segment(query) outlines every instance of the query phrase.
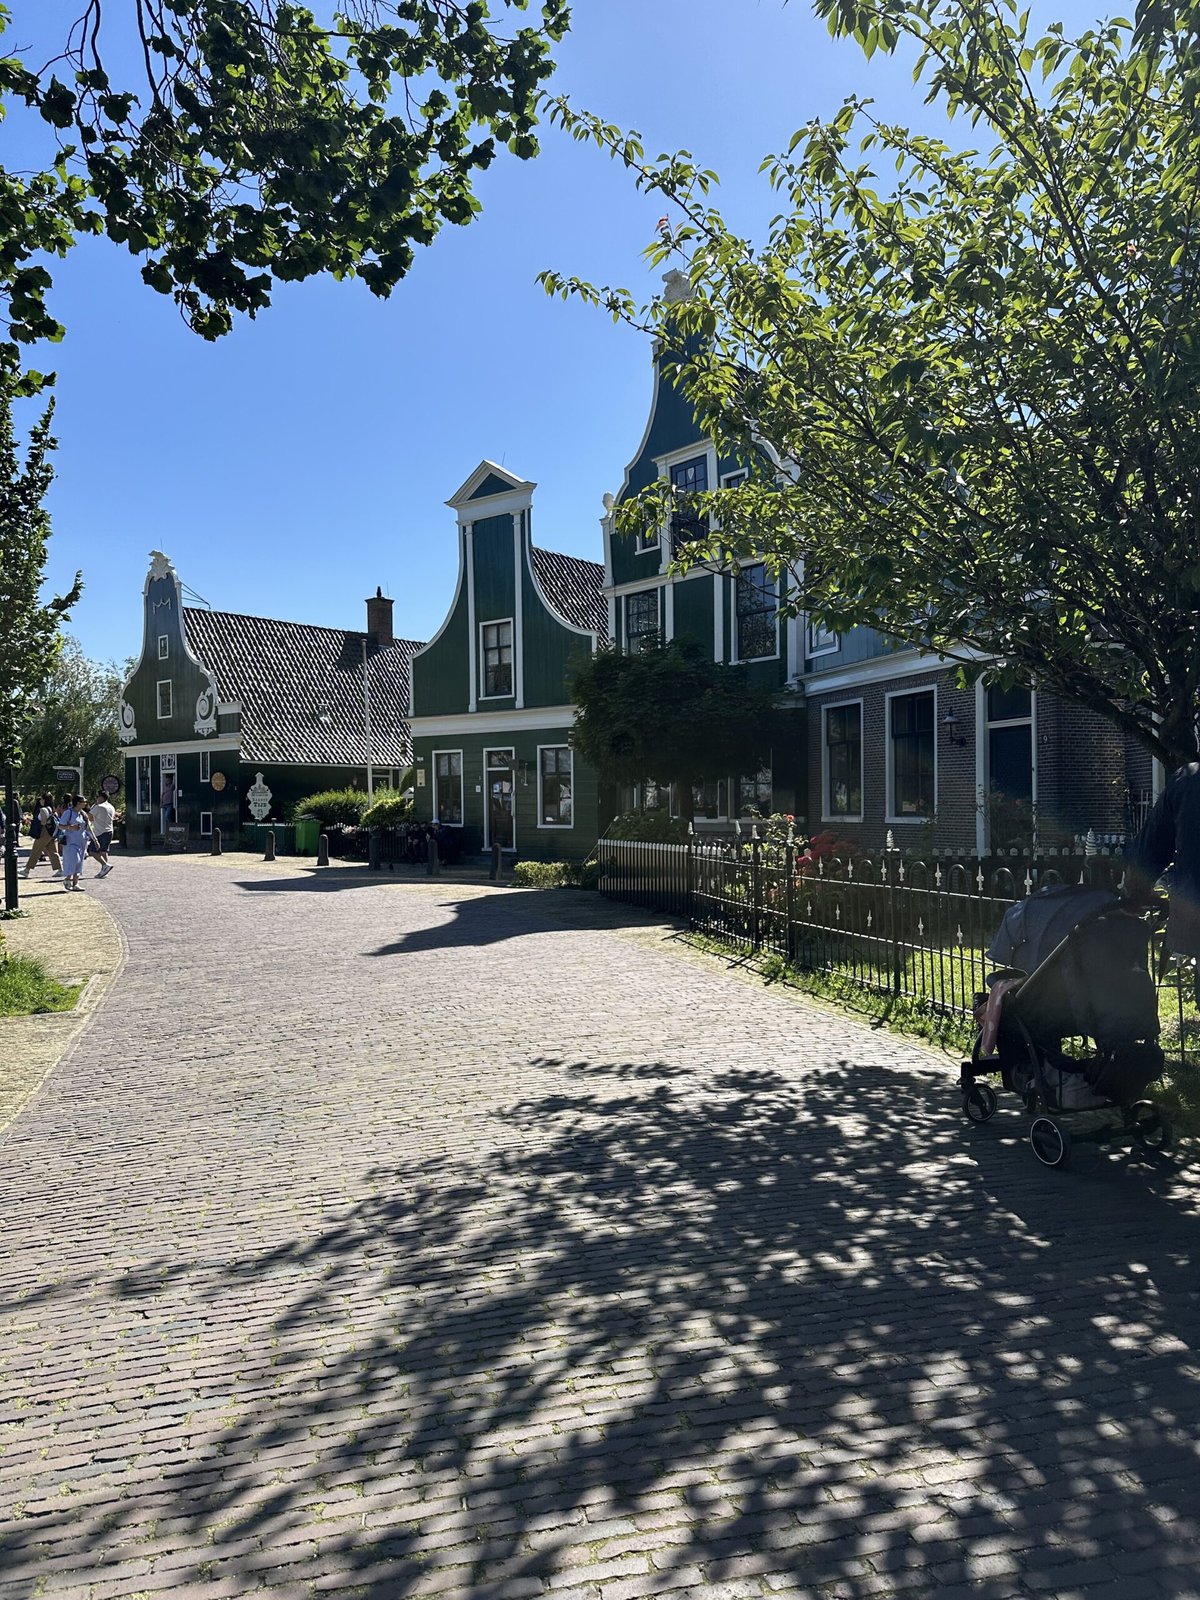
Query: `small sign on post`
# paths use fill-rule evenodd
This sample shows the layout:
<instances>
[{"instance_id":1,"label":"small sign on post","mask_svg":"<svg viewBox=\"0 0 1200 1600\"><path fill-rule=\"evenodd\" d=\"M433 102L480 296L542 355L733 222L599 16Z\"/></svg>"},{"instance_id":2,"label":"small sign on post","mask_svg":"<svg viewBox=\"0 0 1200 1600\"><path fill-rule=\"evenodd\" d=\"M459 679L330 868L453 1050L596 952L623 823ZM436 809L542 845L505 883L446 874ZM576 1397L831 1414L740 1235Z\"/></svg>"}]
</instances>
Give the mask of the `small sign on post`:
<instances>
[{"instance_id":1,"label":"small sign on post","mask_svg":"<svg viewBox=\"0 0 1200 1600\"><path fill-rule=\"evenodd\" d=\"M165 846L168 851L181 852L186 852L188 846L189 824L168 823L165 833Z\"/></svg>"}]
</instances>

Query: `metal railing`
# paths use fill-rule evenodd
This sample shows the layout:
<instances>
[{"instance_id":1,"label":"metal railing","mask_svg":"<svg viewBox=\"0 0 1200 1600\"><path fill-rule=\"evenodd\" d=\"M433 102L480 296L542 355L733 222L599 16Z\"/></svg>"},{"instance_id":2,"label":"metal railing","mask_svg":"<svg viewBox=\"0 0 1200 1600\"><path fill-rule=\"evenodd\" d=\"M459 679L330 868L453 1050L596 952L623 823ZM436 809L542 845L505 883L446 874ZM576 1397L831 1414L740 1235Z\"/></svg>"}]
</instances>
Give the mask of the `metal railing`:
<instances>
[{"instance_id":1,"label":"metal railing","mask_svg":"<svg viewBox=\"0 0 1200 1600\"><path fill-rule=\"evenodd\" d=\"M1008 908L1044 885L1081 882L1116 887L1122 872L1121 855L1101 848L1006 857L917 859L891 848L872 855L814 855L799 841L751 837L689 840L685 845L602 839L597 846L600 892L607 896L686 920L692 930L742 952L775 954L798 969L838 974L864 989L917 1001L938 1013L968 1018L994 964L985 953ZM1172 1054L1200 1058L1200 1029L1194 991L1194 964L1165 957L1161 934L1151 946L1165 1036Z\"/></svg>"}]
</instances>

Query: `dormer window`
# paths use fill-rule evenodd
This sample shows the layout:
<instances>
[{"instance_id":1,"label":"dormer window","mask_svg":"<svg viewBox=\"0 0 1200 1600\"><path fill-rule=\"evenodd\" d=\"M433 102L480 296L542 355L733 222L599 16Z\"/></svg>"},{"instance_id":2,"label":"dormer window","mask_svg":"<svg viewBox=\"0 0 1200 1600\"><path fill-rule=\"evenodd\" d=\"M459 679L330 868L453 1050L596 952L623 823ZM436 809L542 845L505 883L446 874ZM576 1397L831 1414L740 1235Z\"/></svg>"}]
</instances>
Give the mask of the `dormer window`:
<instances>
[{"instance_id":1,"label":"dormer window","mask_svg":"<svg viewBox=\"0 0 1200 1600\"><path fill-rule=\"evenodd\" d=\"M165 635L159 635L157 640L158 658L160 661L169 659L169 636Z\"/></svg>"}]
</instances>

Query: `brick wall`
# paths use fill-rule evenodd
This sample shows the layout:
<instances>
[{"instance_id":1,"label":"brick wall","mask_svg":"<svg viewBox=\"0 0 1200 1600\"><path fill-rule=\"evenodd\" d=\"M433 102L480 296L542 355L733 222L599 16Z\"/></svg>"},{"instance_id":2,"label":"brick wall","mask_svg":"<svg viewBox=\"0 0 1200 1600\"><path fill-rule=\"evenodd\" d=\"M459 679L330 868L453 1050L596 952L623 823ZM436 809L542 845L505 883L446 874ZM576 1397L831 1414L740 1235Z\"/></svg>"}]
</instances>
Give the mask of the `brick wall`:
<instances>
[{"instance_id":1,"label":"brick wall","mask_svg":"<svg viewBox=\"0 0 1200 1600\"><path fill-rule=\"evenodd\" d=\"M797 810L806 810L809 833L831 830L869 850L879 850L890 828L897 845L926 853L933 849L972 853L977 838L977 744L987 731L976 727L976 690L955 688L949 671L933 672L869 683L823 696L810 687L807 709L809 751L806 806L797 793ZM1097 714L1066 704L1051 694L1037 696L1036 748L1038 808L1043 844L1065 843L1091 829L1101 836L1125 832L1128 795L1149 787L1149 765L1128 760L1124 735ZM931 687L936 688L935 745L937 769L937 813L926 823L887 821L887 696L894 692L912 692ZM822 787L822 707L861 699L863 710L863 821L824 821ZM958 720L951 730L943 721L950 711Z\"/></svg>"}]
</instances>

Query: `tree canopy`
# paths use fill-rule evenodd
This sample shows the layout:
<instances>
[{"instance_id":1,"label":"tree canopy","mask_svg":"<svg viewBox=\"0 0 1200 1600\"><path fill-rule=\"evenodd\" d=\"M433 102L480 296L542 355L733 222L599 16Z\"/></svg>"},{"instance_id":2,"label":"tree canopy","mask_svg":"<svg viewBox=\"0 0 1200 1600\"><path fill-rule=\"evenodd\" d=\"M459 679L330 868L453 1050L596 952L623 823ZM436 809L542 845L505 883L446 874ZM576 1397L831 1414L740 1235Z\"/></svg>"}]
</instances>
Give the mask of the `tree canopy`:
<instances>
[{"instance_id":1,"label":"tree canopy","mask_svg":"<svg viewBox=\"0 0 1200 1600\"><path fill-rule=\"evenodd\" d=\"M570 742L596 769L604 782L620 787L649 781L677 785L681 811L690 816L693 786L707 778L752 774L769 761L774 736L778 734L778 714L771 695L753 685L743 667L718 664L691 639L654 643L636 654L606 647L576 666L570 685L571 698L577 709Z\"/></svg>"},{"instance_id":2,"label":"tree canopy","mask_svg":"<svg viewBox=\"0 0 1200 1600\"><path fill-rule=\"evenodd\" d=\"M1106 21L1072 39L1054 22L1041 34L1005 0L816 0L834 35L851 35L868 54L916 42L918 83L981 147L965 148L879 120L868 101L849 100L831 120L809 122L764 169L782 204L764 239L756 243L730 230L712 200L714 177L685 155L648 162L639 139L557 101L553 114L579 135L598 141L677 208L648 252L655 262L681 264L691 291L643 309L627 293L548 273L550 291L581 295L663 335L704 428L760 466L744 487L707 497L716 533L682 552L682 563L760 552L793 575L795 604L837 631L867 624L897 643L942 652L973 674L987 667L1099 710L1171 765L1196 757L1200 641L1200 5L1145 0L1132 22ZM624 527L669 506L624 506Z\"/></svg>"},{"instance_id":3,"label":"tree canopy","mask_svg":"<svg viewBox=\"0 0 1200 1600\"><path fill-rule=\"evenodd\" d=\"M68 593L47 599L41 595L51 523L43 501L54 476L49 457L56 444L50 432L52 409L48 409L32 430L23 461L15 438L11 401L0 384L0 769L22 763L22 738L36 710L38 693L53 674L60 647L60 625L82 592L79 574Z\"/></svg>"},{"instance_id":4,"label":"tree canopy","mask_svg":"<svg viewBox=\"0 0 1200 1600\"><path fill-rule=\"evenodd\" d=\"M503 146L521 160L535 155L538 100L552 67L550 51L570 25L567 0L539 0L533 22L515 26L530 0L504 0L497 19L482 0L350 0L321 14L286 0L77 0L77 15L53 33L45 66L30 65L28 49L0 61L0 110L23 105L44 120L52 142L42 171L0 170L0 310L9 327L0 354L10 381L35 389L40 374L17 375L23 346L62 334L45 299L52 283L44 255L63 256L81 233L103 233L144 260L142 276L153 289L173 297L192 328L210 340L227 331L238 313L253 315L269 303L273 285L322 273L360 277L377 295L388 295L445 223L466 224L480 208L472 184ZM53 26L39 0L0 9L0 33L23 27L44 42Z\"/></svg>"},{"instance_id":5,"label":"tree canopy","mask_svg":"<svg viewBox=\"0 0 1200 1600\"><path fill-rule=\"evenodd\" d=\"M61 790L53 772L59 765L83 765L84 792L91 797L105 775L123 776L124 757L119 738L116 707L127 672L114 663L89 660L76 638L65 635L47 676L32 697L32 710L23 738L18 780L25 802L36 792Z\"/></svg>"}]
</instances>

